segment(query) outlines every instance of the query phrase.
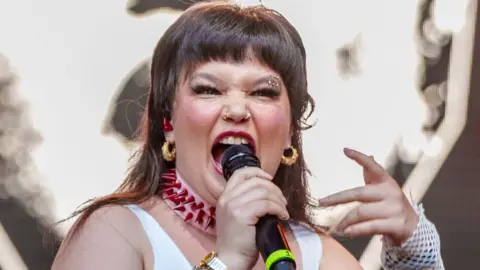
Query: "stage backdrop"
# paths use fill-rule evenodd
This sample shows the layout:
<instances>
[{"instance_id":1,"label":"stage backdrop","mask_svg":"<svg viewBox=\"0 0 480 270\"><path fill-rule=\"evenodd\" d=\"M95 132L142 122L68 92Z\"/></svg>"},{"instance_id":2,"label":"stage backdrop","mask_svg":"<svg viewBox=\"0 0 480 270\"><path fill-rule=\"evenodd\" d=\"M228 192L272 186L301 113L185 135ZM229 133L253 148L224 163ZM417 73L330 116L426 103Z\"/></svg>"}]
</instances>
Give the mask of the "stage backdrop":
<instances>
[{"instance_id":1,"label":"stage backdrop","mask_svg":"<svg viewBox=\"0 0 480 270\"><path fill-rule=\"evenodd\" d=\"M478 146L479 94L471 90L480 83L474 76L470 81L470 62L478 71L478 50L472 52L476 9L475 1L443 0L402 1L310 0L295 1L271 0L262 3L283 13L299 31L307 48L309 89L317 104L313 119L315 127L304 134L305 154L313 174L310 184L314 196L321 197L336 191L364 184L360 169L342 155L342 147L353 147L371 154L386 167L416 200L424 199L428 217L437 224L442 237L442 251L447 268L466 269L474 263L474 253L479 251L480 229L474 225L480 218L470 207L480 200L476 194L480 187L478 180L480 171ZM65 223L55 231L56 239L47 239L48 246L41 239L45 231L87 199L112 192L123 179L135 132L148 88L148 66L153 47L170 24L194 1L162 0L102 1L18 0L0 3L0 147L0 195L2 199L0 217L0 268L5 269L48 269L60 240L71 223ZM366 269L378 269L378 238L339 240L361 260ZM348 207L316 212L318 223L334 223ZM237 1L246 5L257 1Z\"/></svg>"}]
</instances>

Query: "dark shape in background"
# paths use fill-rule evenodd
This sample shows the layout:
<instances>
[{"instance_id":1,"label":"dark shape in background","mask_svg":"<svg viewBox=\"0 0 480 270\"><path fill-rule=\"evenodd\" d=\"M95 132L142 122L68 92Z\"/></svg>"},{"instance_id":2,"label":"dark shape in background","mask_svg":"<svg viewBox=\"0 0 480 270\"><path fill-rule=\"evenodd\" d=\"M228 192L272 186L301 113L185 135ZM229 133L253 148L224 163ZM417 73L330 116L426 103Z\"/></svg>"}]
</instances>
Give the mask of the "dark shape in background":
<instances>
[{"instance_id":1,"label":"dark shape in background","mask_svg":"<svg viewBox=\"0 0 480 270\"><path fill-rule=\"evenodd\" d=\"M203 2L200 0L129 0L127 6L127 10L131 13L135 15L143 15L162 8L168 8L181 11L185 10L192 5L197 2Z\"/></svg>"},{"instance_id":2,"label":"dark shape in background","mask_svg":"<svg viewBox=\"0 0 480 270\"><path fill-rule=\"evenodd\" d=\"M47 234L50 230L49 226L45 224L48 220L43 220L42 215L50 215L50 197L40 183L42 180L40 174L34 169L31 151L42 141L40 136L33 127L28 117L28 104L18 100L14 76L9 68L7 60L0 54L0 123L0 143L5 148L0 149L0 193L2 197L0 201L0 222L4 228L6 233L26 265L28 269L43 270L50 269L51 263L58 248L59 244L57 236L53 234ZM40 209L40 214L34 209Z\"/></svg>"},{"instance_id":3,"label":"dark shape in background","mask_svg":"<svg viewBox=\"0 0 480 270\"><path fill-rule=\"evenodd\" d=\"M357 35L350 43L343 46L336 51L337 64L337 68L340 76L344 79L348 79L351 77L357 76L362 73L361 67L358 56L358 50L360 50L361 42L361 35Z\"/></svg>"},{"instance_id":4,"label":"dark shape in background","mask_svg":"<svg viewBox=\"0 0 480 270\"><path fill-rule=\"evenodd\" d=\"M113 106L111 106L110 113L107 122L107 128L103 131L106 133L114 133L121 136L124 142L132 142L135 138L136 132L139 126L142 114L146 104L147 95L149 88L149 61L143 61L127 78L125 84L121 86L118 94L112 102Z\"/></svg>"},{"instance_id":5,"label":"dark shape in background","mask_svg":"<svg viewBox=\"0 0 480 270\"><path fill-rule=\"evenodd\" d=\"M59 248L61 239L56 235L50 232L50 227L44 224L25 210L25 206L17 199L11 198L0 201L0 221L10 239L17 250L28 269L37 270L49 270L53 261L55 255Z\"/></svg>"},{"instance_id":6,"label":"dark shape in background","mask_svg":"<svg viewBox=\"0 0 480 270\"><path fill-rule=\"evenodd\" d=\"M445 269L475 269L478 264L478 255L480 251L480 215L478 209L480 202L480 197L477 193L480 189L480 151L478 126L480 122L480 75L480 29L479 24L480 14L477 10L476 18L472 59L470 87L470 95L468 101L467 122L464 130L460 138L437 175L435 183L426 195L423 201L429 218L434 221L441 234L442 252L445 265Z\"/></svg>"}]
</instances>

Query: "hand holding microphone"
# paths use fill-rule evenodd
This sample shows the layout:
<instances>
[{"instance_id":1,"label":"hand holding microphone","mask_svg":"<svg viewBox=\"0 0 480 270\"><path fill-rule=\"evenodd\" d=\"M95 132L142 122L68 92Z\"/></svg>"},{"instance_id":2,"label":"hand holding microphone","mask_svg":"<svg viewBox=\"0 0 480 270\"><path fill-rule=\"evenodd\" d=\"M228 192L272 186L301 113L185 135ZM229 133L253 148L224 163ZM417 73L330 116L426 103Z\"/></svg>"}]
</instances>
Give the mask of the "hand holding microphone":
<instances>
[{"instance_id":1,"label":"hand holding microphone","mask_svg":"<svg viewBox=\"0 0 480 270\"><path fill-rule=\"evenodd\" d=\"M283 243L283 239L275 239L279 232L272 229L272 225L276 229L276 217L287 220L289 216L286 206L287 202L280 189L271 182L273 178L261 169L258 160L247 146L241 145L236 145L227 149L222 160L224 174L227 180L227 184L217 204L217 241L216 246L219 258L233 270L250 270L258 260L258 251L260 250L268 267L270 261L274 269L295 269L293 258L282 258L285 254L280 251L269 257L278 242ZM274 268L283 264L279 261L286 261L283 268ZM282 251L288 250L288 246ZM272 239L263 239L267 237Z\"/></svg>"}]
</instances>

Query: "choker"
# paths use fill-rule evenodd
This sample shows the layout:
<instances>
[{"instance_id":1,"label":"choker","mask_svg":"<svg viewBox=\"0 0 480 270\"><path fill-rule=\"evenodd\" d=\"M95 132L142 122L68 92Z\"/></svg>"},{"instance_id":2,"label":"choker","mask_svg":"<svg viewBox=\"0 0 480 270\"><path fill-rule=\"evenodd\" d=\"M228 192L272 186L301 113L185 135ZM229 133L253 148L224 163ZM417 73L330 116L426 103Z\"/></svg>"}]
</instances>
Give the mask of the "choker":
<instances>
[{"instance_id":1,"label":"choker","mask_svg":"<svg viewBox=\"0 0 480 270\"><path fill-rule=\"evenodd\" d=\"M167 172L162 174L162 178L165 182L164 189L160 192L164 200L170 207L176 213L186 222L203 231L214 236L216 234L215 229L216 222L215 217L215 207L210 206L197 195L177 173L175 169L169 169Z\"/></svg>"}]
</instances>

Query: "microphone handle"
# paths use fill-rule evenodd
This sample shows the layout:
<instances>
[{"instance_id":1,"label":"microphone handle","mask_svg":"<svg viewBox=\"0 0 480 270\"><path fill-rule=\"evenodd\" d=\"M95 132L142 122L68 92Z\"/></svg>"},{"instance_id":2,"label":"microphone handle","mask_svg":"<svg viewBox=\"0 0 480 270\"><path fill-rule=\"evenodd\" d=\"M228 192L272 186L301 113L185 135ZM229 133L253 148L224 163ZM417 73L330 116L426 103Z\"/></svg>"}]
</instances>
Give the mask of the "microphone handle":
<instances>
[{"instance_id":1,"label":"microphone handle","mask_svg":"<svg viewBox=\"0 0 480 270\"><path fill-rule=\"evenodd\" d=\"M266 270L296 270L296 265L293 255L290 251L282 226L278 221L277 217L271 215L267 215L259 219L256 225L256 244L265 262Z\"/></svg>"}]
</instances>

